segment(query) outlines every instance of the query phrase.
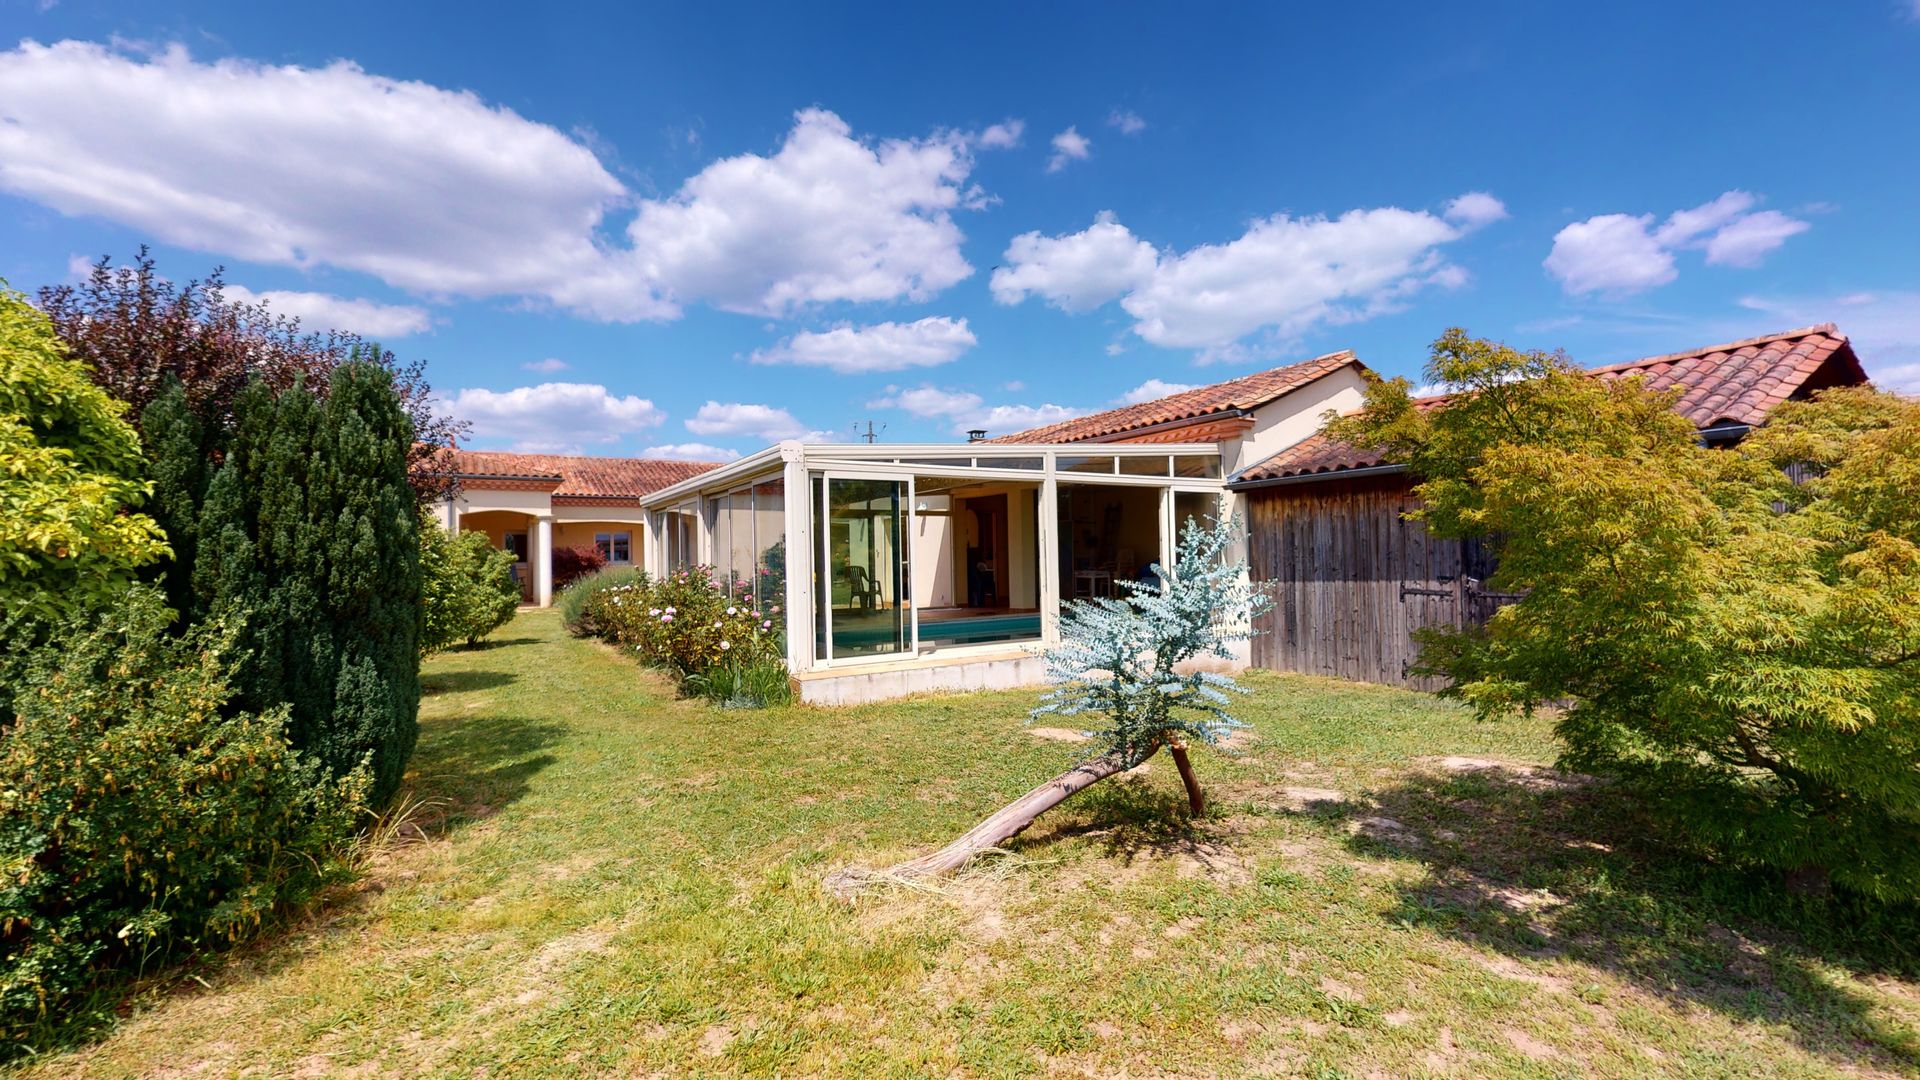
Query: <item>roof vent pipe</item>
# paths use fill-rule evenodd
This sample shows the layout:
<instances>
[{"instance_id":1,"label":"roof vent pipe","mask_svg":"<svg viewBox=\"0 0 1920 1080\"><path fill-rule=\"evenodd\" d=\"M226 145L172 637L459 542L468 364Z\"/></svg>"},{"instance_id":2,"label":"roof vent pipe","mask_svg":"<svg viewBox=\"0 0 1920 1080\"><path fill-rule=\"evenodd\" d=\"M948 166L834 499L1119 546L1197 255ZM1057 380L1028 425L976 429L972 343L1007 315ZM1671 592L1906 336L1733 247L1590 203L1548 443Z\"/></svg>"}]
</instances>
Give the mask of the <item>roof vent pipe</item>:
<instances>
[{"instance_id":1,"label":"roof vent pipe","mask_svg":"<svg viewBox=\"0 0 1920 1080\"><path fill-rule=\"evenodd\" d=\"M986 429L971 429L967 431L967 441L970 443L977 443L985 441L987 434Z\"/></svg>"}]
</instances>

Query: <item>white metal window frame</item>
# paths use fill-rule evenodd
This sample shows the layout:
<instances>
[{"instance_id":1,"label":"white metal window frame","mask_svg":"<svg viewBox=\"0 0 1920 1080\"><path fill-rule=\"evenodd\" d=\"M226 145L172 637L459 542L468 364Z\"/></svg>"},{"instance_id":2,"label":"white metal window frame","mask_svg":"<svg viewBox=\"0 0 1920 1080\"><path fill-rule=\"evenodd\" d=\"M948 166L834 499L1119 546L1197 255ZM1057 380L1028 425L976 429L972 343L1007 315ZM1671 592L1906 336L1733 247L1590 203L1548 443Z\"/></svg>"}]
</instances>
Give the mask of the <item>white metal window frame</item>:
<instances>
[{"instance_id":1,"label":"white metal window frame","mask_svg":"<svg viewBox=\"0 0 1920 1080\"><path fill-rule=\"evenodd\" d=\"M904 601L909 611L908 647L903 651L836 658L833 654L833 614L832 607L831 544L821 542L827 521L815 520L810 524L808 543L818 550L812 552L819 580L826 593L814 601L823 605L823 655L814 657L813 668L841 668L911 659L919 655L919 605L913 600L913 589L911 547L915 521L915 495L913 474L901 474L897 465L890 470L861 469L850 472L823 470L809 474L808 505L813 503L811 481L815 475L822 481L820 507L831 520L831 485L836 480L878 480L905 484L904 506L905 514L894 557L902 568L899 600Z\"/></svg>"}]
</instances>

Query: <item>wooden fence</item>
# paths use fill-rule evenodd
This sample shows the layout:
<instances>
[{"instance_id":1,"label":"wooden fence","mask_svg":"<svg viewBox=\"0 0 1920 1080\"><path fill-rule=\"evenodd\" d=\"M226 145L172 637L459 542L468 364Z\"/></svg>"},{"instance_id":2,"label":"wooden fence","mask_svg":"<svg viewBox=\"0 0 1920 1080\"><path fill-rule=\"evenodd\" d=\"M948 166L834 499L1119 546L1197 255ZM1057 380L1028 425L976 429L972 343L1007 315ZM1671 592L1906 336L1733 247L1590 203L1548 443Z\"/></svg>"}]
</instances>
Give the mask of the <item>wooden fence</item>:
<instances>
[{"instance_id":1,"label":"wooden fence","mask_svg":"<svg viewBox=\"0 0 1920 1080\"><path fill-rule=\"evenodd\" d=\"M1493 568L1490 554L1482 543L1433 539L1420 524L1403 518L1418 505L1404 476L1391 475L1280 486L1249 493L1250 570L1254 581L1271 583L1277 606L1257 622L1252 656L1256 666L1434 690L1443 680L1416 677L1409 671L1419 655L1412 631L1431 625L1461 626L1484 622L1509 596L1486 591L1482 584Z\"/></svg>"}]
</instances>

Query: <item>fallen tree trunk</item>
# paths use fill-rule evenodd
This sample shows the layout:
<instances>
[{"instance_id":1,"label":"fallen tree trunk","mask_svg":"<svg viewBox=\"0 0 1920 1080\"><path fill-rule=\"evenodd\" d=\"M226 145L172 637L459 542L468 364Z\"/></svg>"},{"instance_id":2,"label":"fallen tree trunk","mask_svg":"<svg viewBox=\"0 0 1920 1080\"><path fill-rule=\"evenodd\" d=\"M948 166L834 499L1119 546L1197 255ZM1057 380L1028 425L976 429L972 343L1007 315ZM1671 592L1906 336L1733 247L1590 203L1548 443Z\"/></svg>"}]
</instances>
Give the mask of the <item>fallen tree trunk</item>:
<instances>
[{"instance_id":1,"label":"fallen tree trunk","mask_svg":"<svg viewBox=\"0 0 1920 1080\"><path fill-rule=\"evenodd\" d=\"M1041 815L1074 794L1099 781L1137 767L1160 749L1157 745L1142 754L1126 755L1115 751L1081 763L1022 795L941 849L880 871L848 866L829 874L822 884L831 894L849 900L865 885L881 881L915 881L941 876L958 870L978 854L991 850L1027 829Z\"/></svg>"}]
</instances>

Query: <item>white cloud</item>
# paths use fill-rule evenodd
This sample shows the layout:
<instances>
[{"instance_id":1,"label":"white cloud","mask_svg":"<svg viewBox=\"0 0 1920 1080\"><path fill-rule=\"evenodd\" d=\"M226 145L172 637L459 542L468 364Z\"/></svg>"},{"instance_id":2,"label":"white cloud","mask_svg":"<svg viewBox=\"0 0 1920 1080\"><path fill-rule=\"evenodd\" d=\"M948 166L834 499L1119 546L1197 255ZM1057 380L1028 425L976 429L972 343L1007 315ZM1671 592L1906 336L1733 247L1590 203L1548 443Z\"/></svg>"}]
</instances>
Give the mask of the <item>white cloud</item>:
<instances>
[{"instance_id":1,"label":"white cloud","mask_svg":"<svg viewBox=\"0 0 1920 1080\"><path fill-rule=\"evenodd\" d=\"M1828 298L1743 297L1738 303L1744 308L1771 316L1774 324L1766 329L1786 329L1832 321L1848 335L1869 376L1880 388L1920 395L1920 291L1851 292Z\"/></svg>"},{"instance_id":2,"label":"white cloud","mask_svg":"<svg viewBox=\"0 0 1920 1080\"><path fill-rule=\"evenodd\" d=\"M1677 277L1676 251L1704 247L1707 263L1752 268L1791 237L1810 228L1809 223L1776 211L1752 211L1760 200L1750 192L1730 190L1700 206L1674 212L1656 228L1654 215L1606 214L1567 225L1555 237L1554 246L1543 264L1571 295L1598 292L1621 295L1640 292L1669 283Z\"/></svg>"},{"instance_id":3,"label":"white cloud","mask_svg":"<svg viewBox=\"0 0 1920 1080\"><path fill-rule=\"evenodd\" d=\"M687 442L648 447L641 451L639 456L646 458L704 462L737 460L741 455L739 451L696 442Z\"/></svg>"},{"instance_id":4,"label":"white cloud","mask_svg":"<svg viewBox=\"0 0 1920 1080\"><path fill-rule=\"evenodd\" d=\"M1018 119L1010 119L990 126L978 134L975 144L984 149L1010 149L1019 146L1025 130L1025 121Z\"/></svg>"},{"instance_id":5,"label":"white cloud","mask_svg":"<svg viewBox=\"0 0 1920 1080\"><path fill-rule=\"evenodd\" d=\"M1607 214L1567 225L1555 236L1554 247L1543 264L1569 294L1603 291L1622 293L1638 292L1668 283L1677 276L1673 255L1650 234L1653 215Z\"/></svg>"},{"instance_id":6,"label":"white cloud","mask_svg":"<svg viewBox=\"0 0 1920 1080\"><path fill-rule=\"evenodd\" d=\"M1747 268L1757 267L1766 255L1783 244L1787 238L1810 229L1810 223L1790 217L1777 211L1767 210L1747 216L1724 227L1706 242L1706 259L1707 263Z\"/></svg>"},{"instance_id":7,"label":"white cloud","mask_svg":"<svg viewBox=\"0 0 1920 1080\"><path fill-rule=\"evenodd\" d=\"M1041 296L1057 307L1070 312L1090 310L1137 288L1153 276L1158 257L1152 245L1136 237L1109 211L1101 211L1087 230L1054 238L1033 231L1014 237L1005 253L1005 263L993 272L989 285L994 298L1002 304L1015 304L1030 294Z\"/></svg>"},{"instance_id":8,"label":"white cloud","mask_svg":"<svg viewBox=\"0 0 1920 1080\"><path fill-rule=\"evenodd\" d=\"M709 437L752 437L768 442L805 438L814 433L786 410L762 404L738 403L724 403L708 400L684 426L694 434Z\"/></svg>"},{"instance_id":9,"label":"white cloud","mask_svg":"<svg viewBox=\"0 0 1920 1080\"><path fill-rule=\"evenodd\" d=\"M1454 288L1466 283L1466 271L1447 262L1438 248L1505 214L1499 201L1475 192L1449 205L1458 222L1427 212L1389 208L1354 210L1335 218L1280 215L1254 221L1238 239L1180 252L1155 250L1105 213L1083 232L1053 238L1031 233L1015 238L991 283L996 300L1013 304L1031 293L1069 310L1082 310L1115 298L1134 319L1133 333L1156 345L1203 349L1202 359L1230 358L1248 353L1238 339L1263 328L1280 342L1298 336L1313 326L1352 323L1397 309L1422 288Z\"/></svg>"},{"instance_id":10,"label":"white cloud","mask_svg":"<svg viewBox=\"0 0 1920 1080\"><path fill-rule=\"evenodd\" d=\"M323 293L281 290L256 292L243 286L226 283L222 295L231 302L265 304L272 312L299 318L305 330L321 332L331 330L357 333L371 338L402 337L430 329L433 321L425 309L414 306L384 304L370 300L345 298Z\"/></svg>"},{"instance_id":11,"label":"white cloud","mask_svg":"<svg viewBox=\"0 0 1920 1080\"><path fill-rule=\"evenodd\" d=\"M518 450L553 452L587 443L611 443L623 436L662 424L666 414L647 399L631 395L615 396L604 385L556 382L498 392L481 388L460 389L444 406L455 418L471 422L473 437L484 442L509 442Z\"/></svg>"},{"instance_id":12,"label":"white cloud","mask_svg":"<svg viewBox=\"0 0 1920 1080\"><path fill-rule=\"evenodd\" d=\"M625 192L588 149L558 131L462 92L372 75L343 60L321 68L271 67L233 59L198 64L178 45L140 58L98 44L70 41L46 47L30 41L0 55L0 186L69 214L106 217L166 241L263 263L303 266L327 264L368 273L400 288L428 295L528 294L557 298L570 278L592 272L603 262L592 229Z\"/></svg>"},{"instance_id":13,"label":"white cloud","mask_svg":"<svg viewBox=\"0 0 1920 1080\"><path fill-rule=\"evenodd\" d=\"M1468 192L1450 201L1444 212L1446 219L1468 229L1476 229L1508 217L1508 211L1500 200L1486 192Z\"/></svg>"},{"instance_id":14,"label":"white cloud","mask_svg":"<svg viewBox=\"0 0 1920 1080\"><path fill-rule=\"evenodd\" d=\"M1110 113L1107 124L1118 129L1121 133L1129 136L1137 134L1147 127L1146 121L1133 111L1116 108Z\"/></svg>"},{"instance_id":15,"label":"white cloud","mask_svg":"<svg viewBox=\"0 0 1920 1080\"><path fill-rule=\"evenodd\" d=\"M950 362L977 344L965 318L927 317L908 324L889 322L861 327L844 324L825 332L800 332L771 348L754 352L749 358L752 363L824 367L842 373L878 372L937 366Z\"/></svg>"},{"instance_id":16,"label":"white cloud","mask_svg":"<svg viewBox=\"0 0 1920 1080\"><path fill-rule=\"evenodd\" d=\"M1001 389L1007 392L1019 392L1025 390L1026 386L1025 382L1020 380L1014 380L1002 384Z\"/></svg>"},{"instance_id":17,"label":"white cloud","mask_svg":"<svg viewBox=\"0 0 1920 1080\"><path fill-rule=\"evenodd\" d=\"M868 403L868 408L899 408L920 417L954 416L979 410L984 400L973 392L943 390L930 385L906 389L889 388L887 395Z\"/></svg>"},{"instance_id":18,"label":"white cloud","mask_svg":"<svg viewBox=\"0 0 1920 1080\"><path fill-rule=\"evenodd\" d=\"M71 214L105 217L170 243L265 264L340 267L427 297L530 297L588 317L617 321L672 318L696 301L733 311L780 315L815 302L923 299L970 275L952 213L991 201L967 180L973 148L989 138L945 131L921 140L864 140L831 111L805 109L772 155L744 154L712 162L665 199L641 199L606 169L585 141L464 92L371 74L345 60L320 68L274 67L241 60L196 61L179 45L146 54L72 40L47 47L30 41L0 55L0 188ZM634 209L623 244L602 237L609 213ZM1013 130L998 124L994 144Z\"/></svg>"},{"instance_id":19,"label":"white cloud","mask_svg":"<svg viewBox=\"0 0 1920 1080\"><path fill-rule=\"evenodd\" d=\"M1086 160L1090 155L1091 140L1079 133L1074 125L1069 127L1051 138L1051 144L1054 150L1046 168L1049 173L1061 171L1073 160Z\"/></svg>"},{"instance_id":20,"label":"white cloud","mask_svg":"<svg viewBox=\"0 0 1920 1080\"><path fill-rule=\"evenodd\" d=\"M1183 384L1164 381L1157 378L1151 378L1121 396L1118 400L1117 404L1130 405L1155 400L1194 389L1198 384Z\"/></svg>"},{"instance_id":21,"label":"white cloud","mask_svg":"<svg viewBox=\"0 0 1920 1080\"><path fill-rule=\"evenodd\" d=\"M535 361L527 362L520 365L522 369L540 373L553 373L568 369L570 365L557 358L550 357Z\"/></svg>"},{"instance_id":22,"label":"white cloud","mask_svg":"<svg viewBox=\"0 0 1920 1080\"><path fill-rule=\"evenodd\" d=\"M973 270L960 254L961 234L950 212L979 205L978 190L962 187L972 165L965 137L948 132L925 140L885 140L873 146L853 137L847 124L835 114L818 108L801 111L781 148L769 158L749 153L715 162L689 180L670 199L644 202L628 230L632 263L676 305L699 299L728 311L780 316L809 303L927 298L969 276ZM622 288L624 275L612 275L606 284Z\"/></svg>"},{"instance_id":23,"label":"white cloud","mask_svg":"<svg viewBox=\"0 0 1920 1080\"><path fill-rule=\"evenodd\" d=\"M979 395L969 391L943 389L929 385L912 388L888 387L886 396L868 403L869 408L899 408L921 418L946 420L955 434L984 428L995 435L1056 422L1085 414L1087 410L1047 403L1033 406L1016 404L987 406Z\"/></svg>"}]
</instances>

